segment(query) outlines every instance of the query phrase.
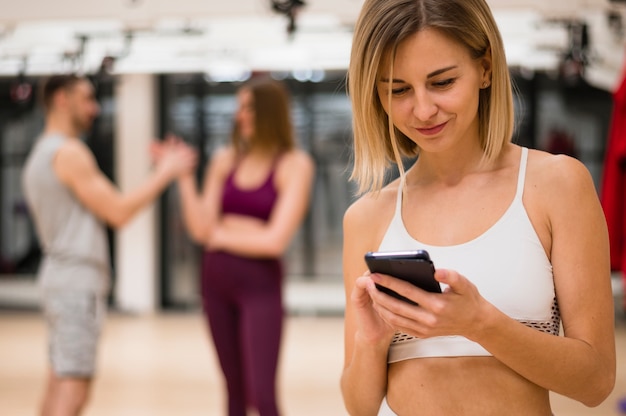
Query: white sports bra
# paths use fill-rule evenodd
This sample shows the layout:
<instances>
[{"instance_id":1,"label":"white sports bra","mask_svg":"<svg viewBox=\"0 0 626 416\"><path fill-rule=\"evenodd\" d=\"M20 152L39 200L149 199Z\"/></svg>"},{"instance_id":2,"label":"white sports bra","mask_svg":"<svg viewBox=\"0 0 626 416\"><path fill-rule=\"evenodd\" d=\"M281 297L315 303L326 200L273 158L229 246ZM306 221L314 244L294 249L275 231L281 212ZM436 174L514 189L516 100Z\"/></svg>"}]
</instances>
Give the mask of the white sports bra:
<instances>
[{"instance_id":1,"label":"white sports bra","mask_svg":"<svg viewBox=\"0 0 626 416\"><path fill-rule=\"evenodd\" d=\"M379 247L380 251L427 249L436 268L456 270L472 282L484 298L510 317L538 330L558 336L560 328L560 317L556 298L551 264L529 218L522 201L528 152L527 147L522 149L516 194L511 204L501 218L483 234L468 242L451 246L435 246L422 243L409 236L402 219L402 182L399 187L395 213ZM450 336L421 339L397 332L389 348L388 363L415 358L453 356L491 356L481 345L461 336Z\"/></svg>"}]
</instances>

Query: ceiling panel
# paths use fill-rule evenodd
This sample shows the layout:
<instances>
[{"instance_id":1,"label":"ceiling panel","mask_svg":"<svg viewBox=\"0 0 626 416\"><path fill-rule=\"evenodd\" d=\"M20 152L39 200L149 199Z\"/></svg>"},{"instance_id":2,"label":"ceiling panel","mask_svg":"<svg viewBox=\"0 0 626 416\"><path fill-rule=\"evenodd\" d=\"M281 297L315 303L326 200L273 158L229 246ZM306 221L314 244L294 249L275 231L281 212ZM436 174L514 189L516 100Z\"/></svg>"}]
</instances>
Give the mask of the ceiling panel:
<instances>
[{"instance_id":1,"label":"ceiling panel","mask_svg":"<svg viewBox=\"0 0 626 416\"><path fill-rule=\"evenodd\" d=\"M307 5L296 16L296 33L290 36L287 32L287 18L272 11L269 0L233 0L229 1L185 0L19 0L0 0L0 75L12 75L22 72L35 75L78 69L89 73L98 70L104 56L116 57L113 69L117 73L140 72L156 73L175 72L239 73L251 70L342 69L347 66L351 40L351 27L364 0L306 0ZM503 32L509 64L532 69L555 69L572 40L564 21L575 20L588 22L593 59L590 63L589 77L605 88L611 88L620 72L624 46L623 35L608 25L607 13L614 9L621 18L624 9L607 0L488 0Z\"/></svg>"},{"instance_id":2,"label":"ceiling panel","mask_svg":"<svg viewBox=\"0 0 626 416\"><path fill-rule=\"evenodd\" d=\"M200 17L235 16L271 14L271 0L234 0L230 1L202 0L59 0L52 1L41 0L0 0L0 22L16 22L28 19L72 19L79 18L156 19L171 17L195 18ZM508 8L529 9L545 13L572 14L583 14L589 9L604 8L615 2L607 0L486 0L494 10ZM364 0L307 0L303 13L329 13L353 21Z\"/></svg>"}]
</instances>

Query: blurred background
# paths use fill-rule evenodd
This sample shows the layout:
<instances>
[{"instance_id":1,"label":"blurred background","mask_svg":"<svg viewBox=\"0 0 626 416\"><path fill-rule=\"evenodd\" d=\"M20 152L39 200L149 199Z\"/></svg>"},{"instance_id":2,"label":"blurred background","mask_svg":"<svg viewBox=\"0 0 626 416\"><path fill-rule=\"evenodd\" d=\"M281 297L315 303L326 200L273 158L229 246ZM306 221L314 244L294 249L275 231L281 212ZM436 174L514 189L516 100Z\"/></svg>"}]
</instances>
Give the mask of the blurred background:
<instances>
[{"instance_id":1,"label":"blurred background","mask_svg":"<svg viewBox=\"0 0 626 416\"><path fill-rule=\"evenodd\" d=\"M39 302L35 274L42 256L19 184L24 161L43 124L43 112L37 100L38 89L47 75L72 71L84 72L93 79L102 111L86 141L93 150L103 171L123 190L131 188L143 178L151 165L146 150L149 141L173 131L200 150L199 178L213 151L228 139L236 102L234 92L241 82L260 72L285 81L292 93L292 115L299 143L313 156L317 168L312 207L286 256L288 279L285 286L287 307L291 317L329 317L331 331L324 336L339 347L331 354L341 356L341 319L344 303L341 271L342 215L355 196L348 178L350 169L351 111L344 85L353 28L363 0L19 0L0 0L0 329L7 338L0 343L0 379L10 358L2 355L2 344L9 336L8 329L34 325L35 339L40 328L31 321L17 325L22 316L18 311L37 311ZM613 95L624 74L626 0L488 0L503 34L508 62L517 87L515 97L519 121L514 139L522 145L577 156L589 169L600 190L613 104ZM122 231L109 233L114 275L110 302L112 311L150 320L174 311L199 319L198 271L200 248L191 242L184 231L175 187L171 187L152 208L148 209ZM621 274L612 279L620 318L622 289Z\"/></svg>"},{"instance_id":2,"label":"blurred background","mask_svg":"<svg viewBox=\"0 0 626 416\"><path fill-rule=\"evenodd\" d=\"M341 282L341 218L353 198L353 188L347 179L350 167L351 111L344 85L353 25L363 0L239 0L235 1L165 0L60 0L53 2L40 0L0 1L0 230L0 306L37 307L34 277L41 255L24 202L19 180L25 157L42 125L43 115L35 94L46 75L77 70L92 76L103 111L93 130L85 140L94 151L101 167L123 190L133 187L150 167L144 144L171 131L197 146L201 155L200 177L213 149L227 141L236 104L234 94L237 84L262 71L287 82L293 96L293 116L300 144L312 154L318 167L312 208L287 257L290 282L303 284L311 291ZM621 79L625 40L623 17L626 12L626 2L603 0L490 0L503 35L508 61L517 86L516 100L519 118L516 140L524 145L575 155L588 166L599 188L612 108L612 93ZM169 190L155 207L136 220L127 230L111 235L111 250L115 273L111 303L119 309L138 312L198 307L197 279L199 249L188 241L182 226L175 187ZM342 298L325 295L312 304L289 295L290 308L341 310Z\"/></svg>"}]
</instances>

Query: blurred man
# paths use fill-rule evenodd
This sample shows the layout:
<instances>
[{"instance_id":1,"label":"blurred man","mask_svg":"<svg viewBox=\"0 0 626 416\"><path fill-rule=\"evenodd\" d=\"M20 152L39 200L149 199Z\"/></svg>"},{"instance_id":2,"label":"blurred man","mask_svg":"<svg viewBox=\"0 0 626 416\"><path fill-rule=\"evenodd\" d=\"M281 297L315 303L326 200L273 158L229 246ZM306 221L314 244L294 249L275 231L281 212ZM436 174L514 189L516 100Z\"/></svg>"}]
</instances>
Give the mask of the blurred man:
<instances>
[{"instance_id":1,"label":"blurred man","mask_svg":"<svg viewBox=\"0 0 626 416\"><path fill-rule=\"evenodd\" d=\"M44 254L37 278L42 290L42 305L48 328L50 372L41 412L41 416L78 416L86 405L96 365L96 351L106 306L105 300L109 289L110 269L105 223L117 229L122 226L157 197L174 178L195 168L196 156L188 147L167 144L152 173L141 186L127 194L121 194L100 170L92 153L80 138L91 126L99 111L93 86L88 79L74 75L51 76L43 88L43 102L46 112L45 127L27 159L22 179L26 198Z\"/></svg>"}]
</instances>

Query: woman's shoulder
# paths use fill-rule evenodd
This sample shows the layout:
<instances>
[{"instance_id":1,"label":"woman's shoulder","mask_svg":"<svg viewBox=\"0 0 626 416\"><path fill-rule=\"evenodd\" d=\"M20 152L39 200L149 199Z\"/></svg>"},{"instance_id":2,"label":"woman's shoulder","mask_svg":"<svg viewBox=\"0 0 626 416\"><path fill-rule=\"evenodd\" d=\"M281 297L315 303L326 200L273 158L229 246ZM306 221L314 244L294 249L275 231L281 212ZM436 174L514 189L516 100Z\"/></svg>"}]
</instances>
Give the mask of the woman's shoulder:
<instances>
[{"instance_id":1,"label":"woman's shoulder","mask_svg":"<svg viewBox=\"0 0 626 416\"><path fill-rule=\"evenodd\" d=\"M570 156L561 154L553 154L542 150L530 149L529 154L527 168L527 176L538 186L558 189L564 186L572 186L577 187L581 184L591 181L591 176L589 171L585 165L579 160Z\"/></svg>"},{"instance_id":2,"label":"woman's shoulder","mask_svg":"<svg viewBox=\"0 0 626 416\"><path fill-rule=\"evenodd\" d=\"M281 154L279 157L277 169L286 175L293 175L294 172L313 174L315 167L313 159L309 154L309 153L301 149L296 148L287 151Z\"/></svg>"},{"instance_id":3,"label":"woman's shoulder","mask_svg":"<svg viewBox=\"0 0 626 416\"><path fill-rule=\"evenodd\" d=\"M293 148L285 152L280 155L280 163L292 165L297 165L304 164L310 166L314 165L313 159L309 153L302 149L297 148Z\"/></svg>"},{"instance_id":4,"label":"woman's shoulder","mask_svg":"<svg viewBox=\"0 0 626 416\"><path fill-rule=\"evenodd\" d=\"M528 159L525 190L530 193L529 197L541 204L549 211L553 209L568 209L588 198L597 198L597 191L590 172L582 162L570 156L559 154L553 154L539 150L530 150Z\"/></svg>"},{"instance_id":5,"label":"woman's shoulder","mask_svg":"<svg viewBox=\"0 0 626 416\"><path fill-rule=\"evenodd\" d=\"M216 148L213 152L211 158L214 160L229 160L227 159L234 160L237 155L236 149L231 145L224 145Z\"/></svg>"},{"instance_id":6,"label":"woman's shoulder","mask_svg":"<svg viewBox=\"0 0 626 416\"><path fill-rule=\"evenodd\" d=\"M213 172L218 173L221 175L225 175L232 171L234 167L236 162L237 154L233 146L223 146L217 148L212 152L208 169Z\"/></svg>"},{"instance_id":7,"label":"woman's shoulder","mask_svg":"<svg viewBox=\"0 0 626 416\"><path fill-rule=\"evenodd\" d=\"M370 227L380 224L386 226L391 220L395 212L400 180L398 179L383 187L380 191L371 191L361 196L357 199L349 206L344 215L344 226L359 228L366 225Z\"/></svg>"}]
</instances>

